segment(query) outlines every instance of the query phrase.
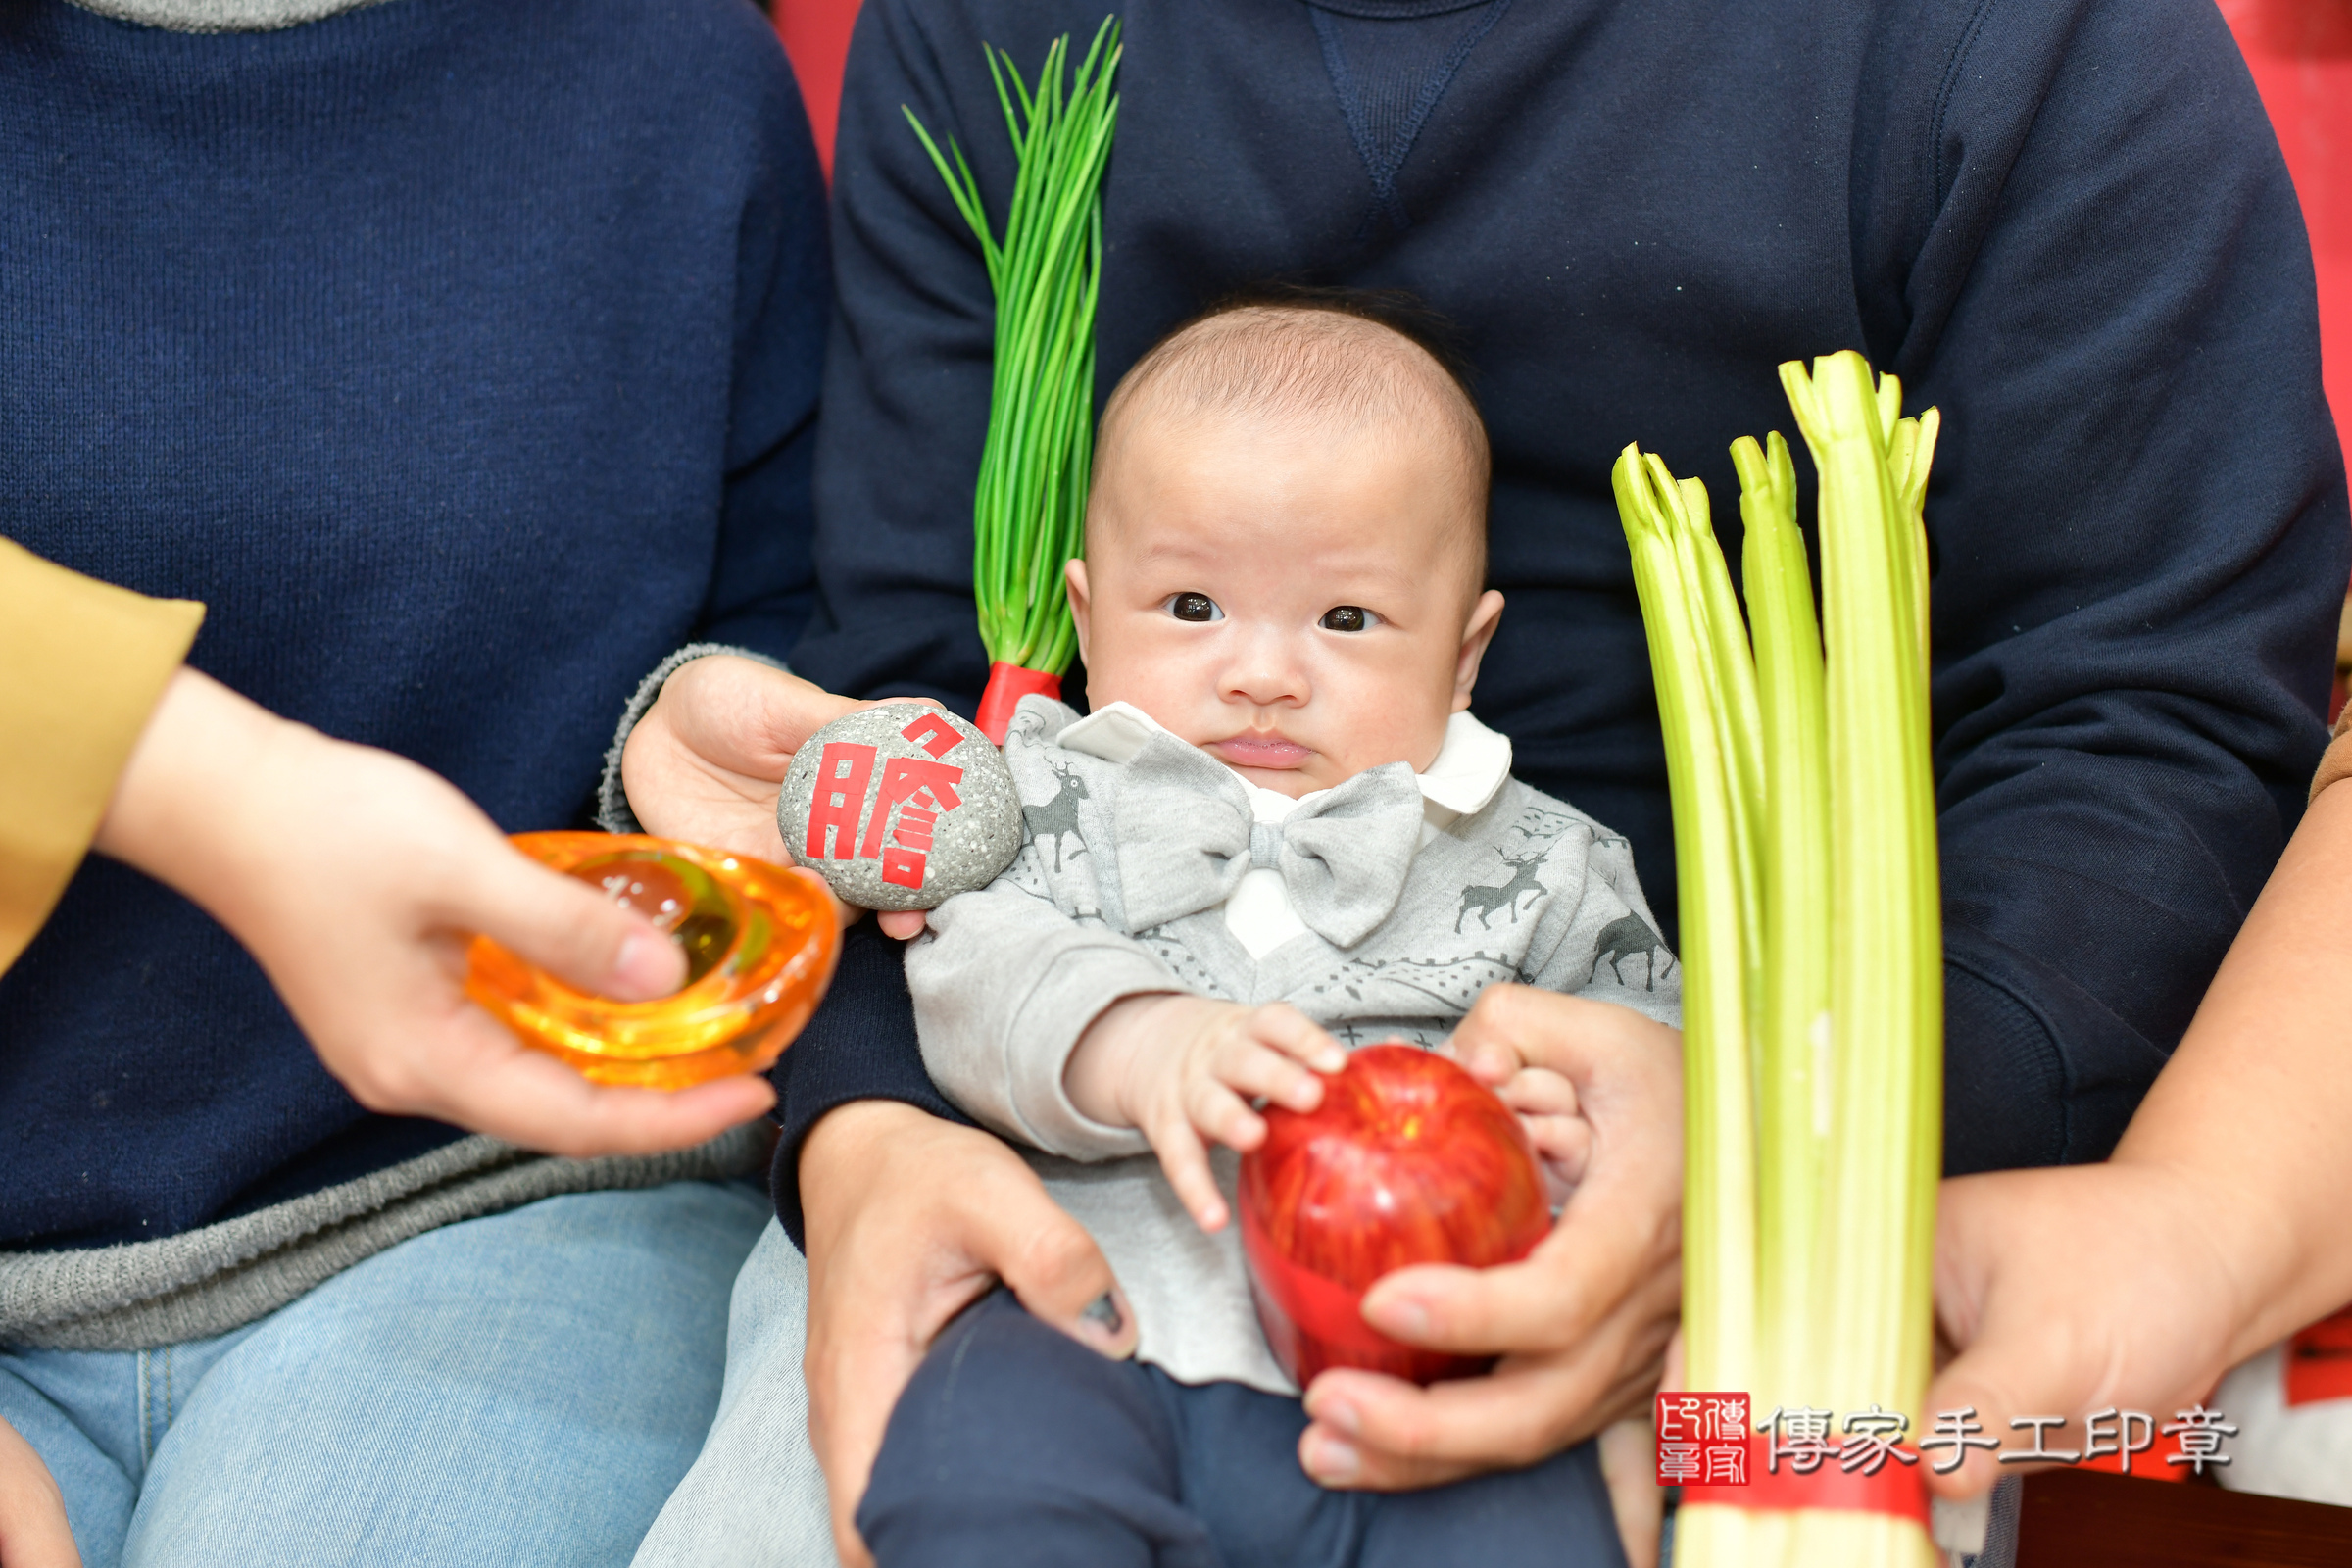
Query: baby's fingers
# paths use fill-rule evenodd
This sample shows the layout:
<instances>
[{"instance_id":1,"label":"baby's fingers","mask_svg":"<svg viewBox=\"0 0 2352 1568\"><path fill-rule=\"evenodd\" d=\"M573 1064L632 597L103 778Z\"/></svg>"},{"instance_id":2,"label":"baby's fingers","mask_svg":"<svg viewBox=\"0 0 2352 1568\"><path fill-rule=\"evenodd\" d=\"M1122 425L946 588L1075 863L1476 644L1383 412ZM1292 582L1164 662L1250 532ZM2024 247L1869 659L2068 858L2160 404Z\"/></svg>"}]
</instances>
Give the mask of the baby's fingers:
<instances>
[{"instance_id":1,"label":"baby's fingers","mask_svg":"<svg viewBox=\"0 0 2352 1568\"><path fill-rule=\"evenodd\" d=\"M1521 1117L1546 1175L1553 1185L1553 1201L1564 1201L1570 1191L1583 1182L1590 1159L1592 1140L1591 1124L1580 1117Z\"/></svg>"},{"instance_id":2,"label":"baby's fingers","mask_svg":"<svg viewBox=\"0 0 2352 1568\"><path fill-rule=\"evenodd\" d=\"M1346 1067L1347 1053L1331 1035L1287 1004L1274 1004L1255 1009L1246 1022L1247 1036L1320 1073L1336 1073Z\"/></svg>"},{"instance_id":3,"label":"baby's fingers","mask_svg":"<svg viewBox=\"0 0 2352 1568\"><path fill-rule=\"evenodd\" d=\"M1265 1124L1226 1082L1219 1081L1220 1076L1196 1078L1186 1084L1183 1097L1185 1114L1197 1135L1246 1152L1263 1140ZM1300 1071L1268 1053L1259 1053L1260 1059L1281 1065L1294 1072Z\"/></svg>"},{"instance_id":4,"label":"baby's fingers","mask_svg":"<svg viewBox=\"0 0 2352 1568\"><path fill-rule=\"evenodd\" d=\"M1257 1097L1302 1113L1314 1110L1321 1101L1323 1090L1322 1079L1296 1060L1249 1038L1236 1038L1225 1042L1210 1059L1210 1080L1244 1097ZM1235 1123L1250 1135L1250 1144L1233 1144L1238 1150L1253 1146L1259 1123L1253 1114L1246 1123ZM1215 1134L1219 1141L1233 1143L1219 1131ZM1210 1131L1196 1115L1195 1125Z\"/></svg>"},{"instance_id":5,"label":"baby's fingers","mask_svg":"<svg viewBox=\"0 0 2352 1568\"><path fill-rule=\"evenodd\" d=\"M1209 1167L1206 1151L1194 1127L1181 1117L1171 1116L1148 1133L1167 1178L1178 1199L1204 1233L1221 1229L1228 1219L1227 1208Z\"/></svg>"},{"instance_id":6,"label":"baby's fingers","mask_svg":"<svg viewBox=\"0 0 2352 1568\"><path fill-rule=\"evenodd\" d=\"M1517 1072L1495 1090L1505 1103L1525 1116L1574 1116L1579 1114L1579 1101L1573 1083L1562 1074L1544 1068L1530 1067Z\"/></svg>"}]
</instances>

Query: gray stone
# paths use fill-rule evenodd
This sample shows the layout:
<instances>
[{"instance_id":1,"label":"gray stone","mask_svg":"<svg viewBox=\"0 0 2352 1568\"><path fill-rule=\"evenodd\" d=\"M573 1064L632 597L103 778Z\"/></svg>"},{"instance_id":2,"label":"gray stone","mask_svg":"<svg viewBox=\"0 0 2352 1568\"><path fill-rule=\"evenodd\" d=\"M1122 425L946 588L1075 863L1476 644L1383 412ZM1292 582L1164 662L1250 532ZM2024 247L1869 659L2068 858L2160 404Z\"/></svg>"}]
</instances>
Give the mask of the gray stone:
<instances>
[{"instance_id":1,"label":"gray stone","mask_svg":"<svg viewBox=\"0 0 2352 1568\"><path fill-rule=\"evenodd\" d=\"M1001 754L979 729L955 714L921 704L901 701L851 713L821 729L800 748L781 787L778 829L797 863L819 872L846 903L886 910L929 909L956 894L985 887L1013 860L1022 843L1022 812L1013 780Z\"/></svg>"}]
</instances>

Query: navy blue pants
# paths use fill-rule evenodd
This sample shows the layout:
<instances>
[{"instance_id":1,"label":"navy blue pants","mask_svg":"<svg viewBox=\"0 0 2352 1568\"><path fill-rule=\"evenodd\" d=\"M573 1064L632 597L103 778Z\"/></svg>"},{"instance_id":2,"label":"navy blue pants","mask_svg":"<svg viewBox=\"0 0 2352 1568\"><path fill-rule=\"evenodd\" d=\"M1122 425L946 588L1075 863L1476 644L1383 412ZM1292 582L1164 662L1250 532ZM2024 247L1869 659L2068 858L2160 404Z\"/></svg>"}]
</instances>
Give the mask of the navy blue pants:
<instances>
[{"instance_id":1,"label":"navy blue pants","mask_svg":"<svg viewBox=\"0 0 2352 1568\"><path fill-rule=\"evenodd\" d=\"M1300 1401L1230 1383L1182 1386L1154 1367L1103 1358L1031 1317L1001 1290L962 1314L941 1337L898 1402L856 1523L883 1568L1445 1568L1451 1564L1622 1568L1624 1560L1592 1444L1529 1468L1407 1494L1326 1492L1300 1471L1295 1449L1306 1422Z\"/></svg>"}]
</instances>

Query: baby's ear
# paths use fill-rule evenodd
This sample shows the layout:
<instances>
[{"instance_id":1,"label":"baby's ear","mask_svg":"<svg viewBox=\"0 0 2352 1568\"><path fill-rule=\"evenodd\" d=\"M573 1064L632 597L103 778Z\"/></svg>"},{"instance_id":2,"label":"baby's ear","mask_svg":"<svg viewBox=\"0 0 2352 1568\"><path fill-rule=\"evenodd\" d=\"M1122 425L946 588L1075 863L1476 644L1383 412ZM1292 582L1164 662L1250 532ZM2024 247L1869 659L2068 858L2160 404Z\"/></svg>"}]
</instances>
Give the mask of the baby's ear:
<instances>
[{"instance_id":1,"label":"baby's ear","mask_svg":"<svg viewBox=\"0 0 2352 1568\"><path fill-rule=\"evenodd\" d=\"M1483 592L1473 606L1467 618L1457 660L1456 678L1452 710L1459 712L1469 708L1483 658L1496 630L1504 606L1503 594L1491 589Z\"/></svg>"},{"instance_id":2,"label":"baby's ear","mask_svg":"<svg viewBox=\"0 0 2352 1568\"><path fill-rule=\"evenodd\" d=\"M1087 661L1090 636L1090 588L1086 564L1082 559L1071 559L1064 564L1065 591L1072 616L1081 662Z\"/></svg>"}]
</instances>

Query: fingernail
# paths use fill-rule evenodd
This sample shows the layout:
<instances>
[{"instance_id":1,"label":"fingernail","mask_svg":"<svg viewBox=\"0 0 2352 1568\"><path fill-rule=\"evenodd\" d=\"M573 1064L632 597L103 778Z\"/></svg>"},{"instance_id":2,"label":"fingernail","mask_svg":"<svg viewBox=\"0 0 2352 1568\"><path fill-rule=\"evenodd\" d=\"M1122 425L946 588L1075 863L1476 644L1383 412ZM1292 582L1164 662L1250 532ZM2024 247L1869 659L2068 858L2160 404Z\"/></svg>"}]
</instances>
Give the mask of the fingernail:
<instances>
[{"instance_id":1,"label":"fingernail","mask_svg":"<svg viewBox=\"0 0 2352 1568\"><path fill-rule=\"evenodd\" d=\"M1316 1421L1351 1438L1360 1436L1360 1415L1353 1405L1344 1400L1334 1400L1317 1406L1313 1416Z\"/></svg>"},{"instance_id":2,"label":"fingernail","mask_svg":"<svg viewBox=\"0 0 2352 1568\"><path fill-rule=\"evenodd\" d=\"M1126 1340L1134 1315L1116 1286L1097 1298L1081 1311L1075 1326L1081 1338L1090 1343L1102 1353L1113 1357L1133 1355L1135 1347Z\"/></svg>"},{"instance_id":3,"label":"fingernail","mask_svg":"<svg viewBox=\"0 0 2352 1568\"><path fill-rule=\"evenodd\" d=\"M664 949L673 947L668 938L638 933L625 937L617 953L612 969L618 987L651 995L666 990L671 978L671 968Z\"/></svg>"},{"instance_id":4,"label":"fingernail","mask_svg":"<svg viewBox=\"0 0 2352 1568\"><path fill-rule=\"evenodd\" d=\"M1430 1328L1430 1312L1423 1302L1409 1296L1381 1302L1373 1314L1377 1326L1396 1337L1419 1339L1426 1336Z\"/></svg>"},{"instance_id":5,"label":"fingernail","mask_svg":"<svg viewBox=\"0 0 2352 1568\"><path fill-rule=\"evenodd\" d=\"M1115 1339L1125 1332L1126 1316L1114 1292L1106 1291L1084 1309L1081 1315L1083 1319L1100 1327L1106 1336Z\"/></svg>"},{"instance_id":6,"label":"fingernail","mask_svg":"<svg viewBox=\"0 0 2352 1568\"><path fill-rule=\"evenodd\" d=\"M1336 1438L1324 1437L1312 1445L1308 1467L1310 1477L1325 1485L1343 1485L1355 1481L1361 1470L1360 1456L1354 1446Z\"/></svg>"}]
</instances>

